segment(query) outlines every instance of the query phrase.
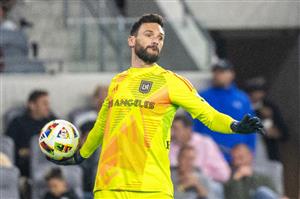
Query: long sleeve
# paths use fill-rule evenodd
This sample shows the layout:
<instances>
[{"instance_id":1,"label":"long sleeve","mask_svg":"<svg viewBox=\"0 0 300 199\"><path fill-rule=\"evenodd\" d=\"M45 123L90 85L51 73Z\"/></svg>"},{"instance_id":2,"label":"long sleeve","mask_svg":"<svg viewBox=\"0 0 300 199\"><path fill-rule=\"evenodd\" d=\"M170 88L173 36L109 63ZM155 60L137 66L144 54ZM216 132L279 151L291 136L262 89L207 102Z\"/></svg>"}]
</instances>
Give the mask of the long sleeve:
<instances>
[{"instance_id":1,"label":"long sleeve","mask_svg":"<svg viewBox=\"0 0 300 199\"><path fill-rule=\"evenodd\" d=\"M245 183L242 181L237 181L233 179L230 179L224 186L224 194L226 199L233 199L231 198L239 199L243 199L248 198L248 190L246 190Z\"/></svg>"},{"instance_id":2,"label":"long sleeve","mask_svg":"<svg viewBox=\"0 0 300 199\"><path fill-rule=\"evenodd\" d=\"M228 165L223 156L217 145L215 143L210 137L206 136L203 139L202 145L205 145L205 154L203 154L207 157L205 158L203 172L210 176L215 180L221 182L225 182L229 180L231 172L229 165ZM196 133L193 135L197 135Z\"/></svg>"},{"instance_id":3,"label":"long sleeve","mask_svg":"<svg viewBox=\"0 0 300 199\"><path fill-rule=\"evenodd\" d=\"M178 75L174 74L168 78L169 96L173 104L183 107L185 110L191 114L193 118L196 118L202 122L206 126L211 130L223 133L232 133L230 126L234 120L229 116L219 112L207 103L203 98L199 96L197 92L194 88L189 81Z\"/></svg>"},{"instance_id":4,"label":"long sleeve","mask_svg":"<svg viewBox=\"0 0 300 199\"><path fill-rule=\"evenodd\" d=\"M224 133L232 133L232 131L230 127L231 123L234 121L231 117L216 110L207 103L205 108L203 107L205 109L204 113L199 114L196 118L199 120L210 129L213 131Z\"/></svg>"},{"instance_id":5,"label":"long sleeve","mask_svg":"<svg viewBox=\"0 0 300 199\"><path fill-rule=\"evenodd\" d=\"M17 132L21 132L18 130L20 130L19 126L20 127L16 119L14 119L8 126L7 131L6 129L5 135L9 136L11 138L15 141L17 137L18 137Z\"/></svg>"},{"instance_id":6,"label":"long sleeve","mask_svg":"<svg viewBox=\"0 0 300 199\"><path fill-rule=\"evenodd\" d=\"M178 165L178 155L180 148L180 146L178 144L173 141L171 141L170 151L169 152L170 166L173 167L174 167Z\"/></svg>"},{"instance_id":7,"label":"long sleeve","mask_svg":"<svg viewBox=\"0 0 300 199\"><path fill-rule=\"evenodd\" d=\"M103 140L104 132L108 110L108 98L106 98L103 104L99 113L96 121L92 129L89 133L87 138L85 142L80 150L80 153L82 157L87 158L102 144Z\"/></svg>"}]
</instances>

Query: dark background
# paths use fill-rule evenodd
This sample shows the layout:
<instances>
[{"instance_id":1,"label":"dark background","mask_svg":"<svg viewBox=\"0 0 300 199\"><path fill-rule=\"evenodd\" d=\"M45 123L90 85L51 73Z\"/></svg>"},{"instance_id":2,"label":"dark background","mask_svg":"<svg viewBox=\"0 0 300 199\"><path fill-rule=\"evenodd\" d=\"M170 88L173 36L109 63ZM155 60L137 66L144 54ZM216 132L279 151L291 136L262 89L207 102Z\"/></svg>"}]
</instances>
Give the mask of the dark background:
<instances>
[{"instance_id":1,"label":"dark background","mask_svg":"<svg viewBox=\"0 0 300 199\"><path fill-rule=\"evenodd\" d=\"M299 30L292 29L288 30L253 30L249 31L245 30L241 31L230 30L226 31L210 31L217 44L219 56L227 58L232 61L235 66L237 85L243 89L246 80L252 77L262 76L266 78L269 91L269 97L278 105L289 128L290 137L288 141L281 144L280 151L284 165L285 192L292 199L297 197L300 186L299 180L300 172L300 108L299 104L300 82L299 57L300 41Z\"/></svg>"}]
</instances>

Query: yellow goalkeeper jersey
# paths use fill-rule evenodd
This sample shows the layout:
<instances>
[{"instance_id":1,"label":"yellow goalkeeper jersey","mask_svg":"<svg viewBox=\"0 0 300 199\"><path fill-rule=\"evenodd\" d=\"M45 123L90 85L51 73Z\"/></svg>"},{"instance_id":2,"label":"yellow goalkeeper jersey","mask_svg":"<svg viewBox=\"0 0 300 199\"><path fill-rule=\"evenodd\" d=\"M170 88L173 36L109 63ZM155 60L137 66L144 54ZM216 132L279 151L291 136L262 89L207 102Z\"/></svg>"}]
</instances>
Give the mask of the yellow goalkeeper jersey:
<instances>
[{"instance_id":1,"label":"yellow goalkeeper jersey","mask_svg":"<svg viewBox=\"0 0 300 199\"><path fill-rule=\"evenodd\" d=\"M99 161L95 185L94 192L101 190L118 190L152 192L161 192L173 196L173 187L170 176L169 150L170 144L170 130L173 119L177 109L181 107L191 114L193 118L197 118L212 130L227 133L231 133L230 125L233 120L232 118L217 111L213 108L202 98L198 94L189 81L173 72L164 69L157 64L153 64L151 67L143 68L136 68L132 67L114 77L109 87L108 95L104 102L100 111L96 122L87 139L79 152L83 157L88 158L102 143L102 149Z\"/></svg>"}]
</instances>

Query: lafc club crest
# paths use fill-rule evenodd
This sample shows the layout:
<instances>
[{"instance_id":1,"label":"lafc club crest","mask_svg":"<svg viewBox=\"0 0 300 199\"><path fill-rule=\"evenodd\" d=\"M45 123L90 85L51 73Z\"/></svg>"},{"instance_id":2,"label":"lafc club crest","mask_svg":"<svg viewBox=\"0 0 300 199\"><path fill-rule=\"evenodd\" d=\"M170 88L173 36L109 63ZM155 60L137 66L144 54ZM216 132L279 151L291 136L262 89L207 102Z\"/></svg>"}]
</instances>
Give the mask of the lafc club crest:
<instances>
[{"instance_id":1,"label":"lafc club crest","mask_svg":"<svg viewBox=\"0 0 300 199\"><path fill-rule=\"evenodd\" d=\"M152 85L153 82L149 81L142 80L139 88L139 92L146 94L146 93L150 92Z\"/></svg>"}]
</instances>

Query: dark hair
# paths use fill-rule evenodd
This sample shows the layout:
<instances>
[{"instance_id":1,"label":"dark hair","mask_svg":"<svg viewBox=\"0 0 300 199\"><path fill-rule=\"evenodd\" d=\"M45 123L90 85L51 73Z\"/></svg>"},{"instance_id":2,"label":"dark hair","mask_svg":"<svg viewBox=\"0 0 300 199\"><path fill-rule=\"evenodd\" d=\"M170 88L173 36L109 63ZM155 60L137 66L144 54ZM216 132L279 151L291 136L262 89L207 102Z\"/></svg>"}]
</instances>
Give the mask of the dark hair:
<instances>
[{"instance_id":1,"label":"dark hair","mask_svg":"<svg viewBox=\"0 0 300 199\"><path fill-rule=\"evenodd\" d=\"M251 149L245 144L243 143L239 143L235 145L234 145L231 150L231 152L232 152L240 148L245 148L248 152L252 154L252 153Z\"/></svg>"},{"instance_id":2,"label":"dark hair","mask_svg":"<svg viewBox=\"0 0 300 199\"><path fill-rule=\"evenodd\" d=\"M217 60L219 61L213 65L212 64L212 69L213 71L220 70L228 70L233 71L234 69L234 65L229 60L225 59L219 59L221 60Z\"/></svg>"},{"instance_id":3,"label":"dark hair","mask_svg":"<svg viewBox=\"0 0 300 199\"><path fill-rule=\"evenodd\" d=\"M173 122L177 121L181 121L185 127L191 127L192 126L192 122L187 116L183 115L176 115Z\"/></svg>"},{"instance_id":4,"label":"dark hair","mask_svg":"<svg viewBox=\"0 0 300 199\"><path fill-rule=\"evenodd\" d=\"M58 167L50 169L48 173L46 174L45 179L47 182L52 179L54 178L56 179L60 179L64 180L63 174L60 168Z\"/></svg>"},{"instance_id":5,"label":"dark hair","mask_svg":"<svg viewBox=\"0 0 300 199\"><path fill-rule=\"evenodd\" d=\"M138 31L140 27L143 23L156 23L160 25L162 27L164 26L163 21L163 17L157 14L146 14L142 16L138 21L134 23L131 29L130 34L132 36L136 36Z\"/></svg>"},{"instance_id":6,"label":"dark hair","mask_svg":"<svg viewBox=\"0 0 300 199\"><path fill-rule=\"evenodd\" d=\"M250 93L254 91L263 91L267 92L267 86L266 81L264 77L256 77L251 79L250 79L246 81L245 85L245 89L247 93Z\"/></svg>"},{"instance_id":7,"label":"dark hair","mask_svg":"<svg viewBox=\"0 0 300 199\"><path fill-rule=\"evenodd\" d=\"M28 102L36 102L39 98L43 96L47 96L48 94L48 92L44 90L35 90L31 92L28 98Z\"/></svg>"}]
</instances>

